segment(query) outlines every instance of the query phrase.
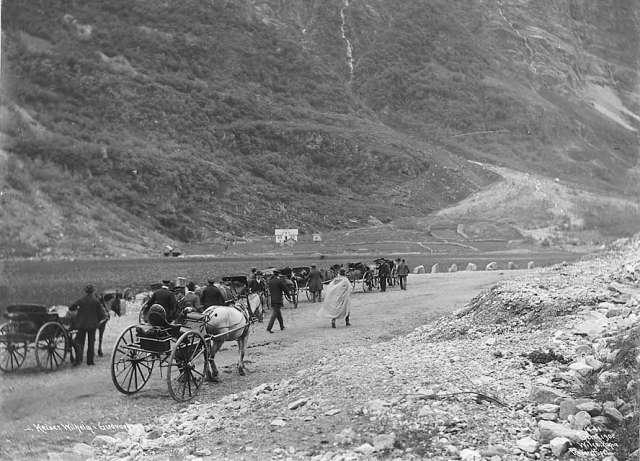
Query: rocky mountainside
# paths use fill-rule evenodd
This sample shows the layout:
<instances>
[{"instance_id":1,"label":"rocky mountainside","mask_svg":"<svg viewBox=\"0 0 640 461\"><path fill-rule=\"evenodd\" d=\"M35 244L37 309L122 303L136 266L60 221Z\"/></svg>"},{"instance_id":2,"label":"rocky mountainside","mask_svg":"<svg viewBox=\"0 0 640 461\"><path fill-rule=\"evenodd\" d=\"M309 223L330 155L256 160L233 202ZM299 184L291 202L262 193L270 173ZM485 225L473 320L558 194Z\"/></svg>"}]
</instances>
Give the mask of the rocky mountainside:
<instances>
[{"instance_id":1,"label":"rocky mountainside","mask_svg":"<svg viewBox=\"0 0 640 461\"><path fill-rule=\"evenodd\" d=\"M451 205L496 180L499 176L477 163L487 163L562 179L578 189L625 198L637 196L640 93L638 78L640 3L636 0L525 2L510 0L451 2L444 0L341 0L315 1L241 0L31 1L8 0L2 3L2 92L1 107L3 151L0 157L0 239L3 255L80 253L101 254L124 250L138 253L168 240L211 240L225 232L240 234L269 231L275 226L298 226L304 231L342 227L364 222L371 215L385 221L406 216L423 216Z\"/></svg>"}]
</instances>

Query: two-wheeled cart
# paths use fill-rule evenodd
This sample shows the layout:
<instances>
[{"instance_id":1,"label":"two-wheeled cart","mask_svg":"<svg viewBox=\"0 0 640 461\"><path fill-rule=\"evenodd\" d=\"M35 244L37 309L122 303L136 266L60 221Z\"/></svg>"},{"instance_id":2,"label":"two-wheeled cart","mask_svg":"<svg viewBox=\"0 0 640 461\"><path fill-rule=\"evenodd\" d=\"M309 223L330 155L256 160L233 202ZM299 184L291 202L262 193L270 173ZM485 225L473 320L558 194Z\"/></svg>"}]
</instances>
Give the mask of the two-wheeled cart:
<instances>
[{"instance_id":1,"label":"two-wheeled cart","mask_svg":"<svg viewBox=\"0 0 640 461\"><path fill-rule=\"evenodd\" d=\"M70 321L60 316L54 309L43 305L31 304L7 305L4 316L8 320L0 326L0 370L7 372L12 372L22 367L30 349L34 349L36 362L39 368L44 371L54 371L64 364L68 354L72 363L75 357L74 343L76 330L72 329Z\"/></svg>"},{"instance_id":2,"label":"two-wheeled cart","mask_svg":"<svg viewBox=\"0 0 640 461\"><path fill-rule=\"evenodd\" d=\"M124 394L133 394L141 390L148 382L154 369L160 369L161 377L164 369L169 394L177 401L182 402L190 400L197 395L205 379L210 377L209 358L214 342L222 340L226 336L248 325L216 335L207 331L208 314L189 313L183 324L168 324L163 327L153 327L148 324L133 325L125 329L119 337L112 351L111 368L111 376L116 389Z\"/></svg>"}]
</instances>

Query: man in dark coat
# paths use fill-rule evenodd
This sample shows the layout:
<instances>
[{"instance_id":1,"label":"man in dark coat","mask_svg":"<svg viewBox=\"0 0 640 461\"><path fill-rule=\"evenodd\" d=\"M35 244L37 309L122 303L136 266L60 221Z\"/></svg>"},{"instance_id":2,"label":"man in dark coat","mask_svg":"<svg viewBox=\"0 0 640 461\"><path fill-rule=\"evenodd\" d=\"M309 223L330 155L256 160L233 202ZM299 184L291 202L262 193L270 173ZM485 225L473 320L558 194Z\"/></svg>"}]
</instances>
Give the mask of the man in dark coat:
<instances>
[{"instance_id":1,"label":"man in dark coat","mask_svg":"<svg viewBox=\"0 0 640 461\"><path fill-rule=\"evenodd\" d=\"M208 278L208 286L204 288L202 292L201 299L201 303L203 310L211 306L226 306L226 301L222 293L219 288L214 285L215 281L213 278Z\"/></svg>"},{"instance_id":2,"label":"man in dark coat","mask_svg":"<svg viewBox=\"0 0 640 461\"><path fill-rule=\"evenodd\" d=\"M255 293L259 291L259 287L257 270L255 267L251 269L251 272L247 280L249 292Z\"/></svg>"},{"instance_id":3,"label":"man in dark coat","mask_svg":"<svg viewBox=\"0 0 640 461\"><path fill-rule=\"evenodd\" d=\"M76 359L73 365L78 365L82 363L85 339L86 336L88 342L87 347L87 365L94 365L94 357L95 333L100 323L104 319L105 314L102 306L95 295L95 289L92 285L88 285L85 289L85 296L74 303L69 307L69 311L77 311L74 324L77 329L77 333L75 346L76 352Z\"/></svg>"},{"instance_id":4,"label":"man in dark coat","mask_svg":"<svg viewBox=\"0 0 640 461\"><path fill-rule=\"evenodd\" d=\"M324 279L322 273L317 269L316 265L312 265L309 276L308 290L312 293L312 302L322 302L321 296L323 287L323 281Z\"/></svg>"},{"instance_id":5,"label":"man in dark coat","mask_svg":"<svg viewBox=\"0 0 640 461\"><path fill-rule=\"evenodd\" d=\"M403 258L398 266L397 271L401 290L406 290L407 277L410 271L409 267L406 262Z\"/></svg>"},{"instance_id":6,"label":"man in dark coat","mask_svg":"<svg viewBox=\"0 0 640 461\"><path fill-rule=\"evenodd\" d=\"M285 329L282 317L281 310L283 306L283 298L284 294L289 288L285 281L280 276L279 271L274 271L274 276L269 280L268 285L269 293L270 291L272 313L267 328L268 333L273 333L272 328L277 318L281 330Z\"/></svg>"},{"instance_id":7,"label":"man in dark coat","mask_svg":"<svg viewBox=\"0 0 640 461\"><path fill-rule=\"evenodd\" d=\"M381 291L386 291L387 281L390 274L390 269L389 264L385 261L383 261L378 270L379 279L380 287Z\"/></svg>"},{"instance_id":8,"label":"man in dark coat","mask_svg":"<svg viewBox=\"0 0 640 461\"><path fill-rule=\"evenodd\" d=\"M153 293L147 302L147 306L151 306L154 304L159 304L165 309L167 321L170 322L176 319L178 315L177 302L176 298L173 292L170 291L168 286L165 281L161 287L155 291Z\"/></svg>"},{"instance_id":9,"label":"man in dark coat","mask_svg":"<svg viewBox=\"0 0 640 461\"><path fill-rule=\"evenodd\" d=\"M190 281L186 287L185 294L181 301L177 304L180 311L188 308L188 312L192 311L196 311L201 312L200 296L195 293L196 287L194 282Z\"/></svg>"}]
</instances>

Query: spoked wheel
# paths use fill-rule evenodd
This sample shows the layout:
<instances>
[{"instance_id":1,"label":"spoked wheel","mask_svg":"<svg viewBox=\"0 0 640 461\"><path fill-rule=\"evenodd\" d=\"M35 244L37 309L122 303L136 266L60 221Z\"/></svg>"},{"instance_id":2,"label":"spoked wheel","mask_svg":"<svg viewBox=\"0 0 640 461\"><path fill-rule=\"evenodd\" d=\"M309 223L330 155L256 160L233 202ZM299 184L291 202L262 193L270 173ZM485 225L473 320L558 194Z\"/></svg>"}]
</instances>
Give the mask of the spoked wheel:
<instances>
[{"instance_id":1,"label":"spoked wheel","mask_svg":"<svg viewBox=\"0 0 640 461\"><path fill-rule=\"evenodd\" d=\"M371 274L370 273L366 273L364 277L363 284L363 291L367 291L370 292L372 291L374 287L373 278Z\"/></svg>"},{"instance_id":2,"label":"spoked wheel","mask_svg":"<svg viewBox=\"0 0 640 461\"><path fill-rule=\"evenodd\" d=\"M309 286L308 281L304 288L306 295L307 300L310 302L311 302L313 298L313 294L312 293L309 289Z\"/></svg>"},{"instance_id":3,"label":"spoked wheel","mask_svg":"<svg viewBox=\"0 0 640 461\"><path fill-rule=\"evenodd\" d=\"M298 307L299 295L299 286L294 276L293 282L293 286L291 294L291 302L293 303L293 307L296 308Z\"/></svg>"},{"instance_id":4,"label":"spoked wheel","mask_svg":"<svg viewBox=\"0 0 640 461\"><path fill-rule=\"evenodd\" d=\"M0 370L7 372L15 371L22 366L26 358L27 352L27 341L18 340L15 336L17 333L17 325L10 322L0 325Z\"/></svg>"},{"instance_id":5,"label":"spoked wheel","mask_svg":"<svg viewBox=\"0 0 640 461\"><path fill-rule=\"evenodd\" d=\"M57 322L46 322L39 330L36 336L35 343L35 351L36 361L39 368L45 371L55 371L64 363L67 353L67 333L63 326Z\"/></svg>"},{"instance_id":6,"label":"spoked wheel","mask_svg":"<svg viewBox=\"0 0 640 461\"><path fill-rule=\"evenodd\" d=\"M167 376L167 381L168 389L171 395L176 401L183 402L190 400L196 396L204 380L208 363L208 349L205 340L201 335L194 331L187 331L179 338L172 351L169 361Z\"/></svg>"},{"instance_id":7,"label":"spoked wheel","mask_svg":"<svg viewBox=\"0 0 640 461\"><path fill-rule=\"evenodd\" d=\"M298 295L297 291L290 291L292 292L285 293L285 296L288 301L292 304L293 304L294 309L298 307Z\"/></svg>"},{"instance_id":8,"label":"spoked wheel","mask_svg":"<svg viewBox=\"0 0 640 461\"><path fill-rule=\"evenodd\" d=\"M373 288L378 289L379 289L379 277L378 277L374 275L372 280L372 284Z\"/></svg>"},{"instance_id":9,"label":"spoked wheel","mask_svg":"<svg viewBox=\"0 0 640 461\"><path fill-rule=\"evenodd\" d=\"M147 323L146 319L146 315L148 310L148 308L144 303L140 310L138 320L139 324L143 324Z\"/></svg>"},{"instance_id":10,"label":"spoked wheel","mask_svg":"<svg viewBox=\"0 0 640 461\"><path fill-rule=\"evenodd\" d=\"M111 364L111 375L113 383L118 391L125 394L132 394L137 392L144 387L151 375L155 361L156 356L152 353L140 349L137 344L136 325L132 325L123 331L117 341L112 351Z\"/></svg>"}]
</instances>

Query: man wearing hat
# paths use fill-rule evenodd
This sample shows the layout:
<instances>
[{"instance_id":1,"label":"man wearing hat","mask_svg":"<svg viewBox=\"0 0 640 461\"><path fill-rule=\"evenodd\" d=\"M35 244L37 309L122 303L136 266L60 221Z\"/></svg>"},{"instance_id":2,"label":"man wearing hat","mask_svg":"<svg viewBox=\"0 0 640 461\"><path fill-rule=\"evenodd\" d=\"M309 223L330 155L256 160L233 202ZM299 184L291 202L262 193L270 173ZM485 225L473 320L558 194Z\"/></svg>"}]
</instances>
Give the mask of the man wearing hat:
<instances>
[{"instance_id":1,"label":"man wearing hat","mask_svg":"<svg viewBox=\"0 0 640 461\"><path fill-rule=\"evenodd\" d=\"M84 348L85 336L88 342L87 347L87 365L94 365L94 355L95 333L100 323L105 317L104 310L95 295L95 289L93 285L87 285L85 289L85 296L81 298L69 307L69 311L77 311L74 324L77 329L77 333L75 346L76 352L76 359L73 365L79 365L82 361Z\"/></svg>"},{"instance_id":2,"label":"man wearing hat","mask_svg":"<svg viewBox=\"0 0 640 461\"><path fill-rule=\"evenodd\" d=\"M173 292L169 290L170 281L164 279L161 287L154 292L147 302L147 306L151 306L154 304L160 304L165 310L167 319L169 322L174 321L178 314L177 301Z\"/></svg>"},{"instance_id":3,"label":"man wearing hat","mask_svg":"<svg viewBox=\"0 0 640 461\"><path fill-rule=\"evenodd\" d=\"M281 308L283 307L283 296L288 288L284 281L280 276L280 272L276 270L273 273L273 277L268 282L268 288L270 292L271 307L272 313L267 328L268 333L273 333L272 328L277 318L281 330L285 329L281 312Z\"/></svg>"},{"instance_id":4,"label":"man wearing hat","mask_svg":"<svg viewBox=\"0 0 640 461\"><path fill-rule=\"evenodd\" d=\"M257 278L257 270L255 267L251 269L251 272L247 280L248 286L249 291L253 293L258 292L259 290L259 284Z\"/></svg>"},{"instance_id":5,"label":"man wearing hat","mask_svg":"<svg viewBox=\"0 0 640 461\"><path fill-rule=\"evenodd\" d=\"M226 306L226 301L222 293L219 288L214 285L215 281L213 277L208 278L208 286L203 289L201 296L201 303L203 310L211 306Z\"/></svg>"},{"instance_id":6,"label":"man wearing hat","mask_svg":"<svg viewBox=\"0 0 640 461\"><path fill-rule=\"evenodd\" d=\"M309 278L308 289L312 294L312 302L320 302L322 301L321 297L323 285L323 277L321 272L317 268L315 264L311 265L311 269L309 274Z\"/></svg>"}]
</instances>

